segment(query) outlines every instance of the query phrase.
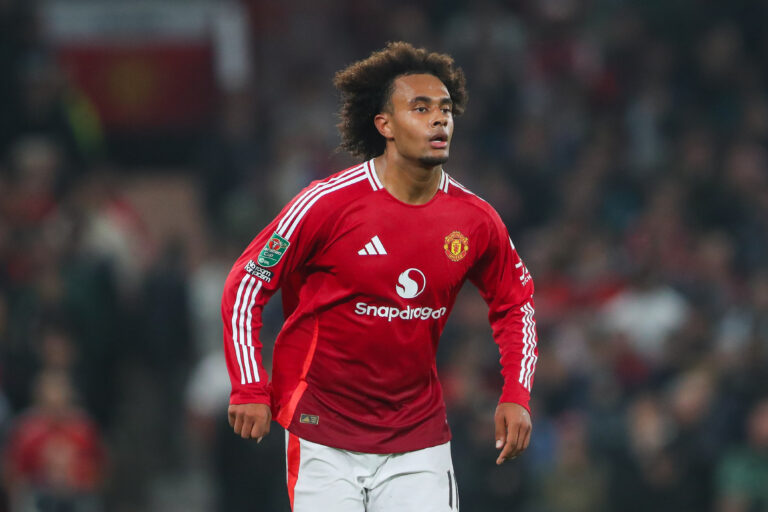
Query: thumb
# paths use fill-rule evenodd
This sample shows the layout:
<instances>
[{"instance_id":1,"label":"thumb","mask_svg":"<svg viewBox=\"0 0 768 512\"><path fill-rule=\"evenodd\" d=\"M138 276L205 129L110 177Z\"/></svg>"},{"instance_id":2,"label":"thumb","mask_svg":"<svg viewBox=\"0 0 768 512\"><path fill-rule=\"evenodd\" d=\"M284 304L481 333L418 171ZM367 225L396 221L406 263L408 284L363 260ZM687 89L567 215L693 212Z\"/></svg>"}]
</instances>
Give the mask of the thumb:
<instances>
[{"instance_id":1,"label":"thumb","mask_svg":"<svg viewBox=\"0 0 768 512\"><path fill-rule=\"evenodd\" d=\"M503 447L506 441L506 420L504 416L499 414L495 418L495 446L497 450Z\"/></svg>"}]
</instances>

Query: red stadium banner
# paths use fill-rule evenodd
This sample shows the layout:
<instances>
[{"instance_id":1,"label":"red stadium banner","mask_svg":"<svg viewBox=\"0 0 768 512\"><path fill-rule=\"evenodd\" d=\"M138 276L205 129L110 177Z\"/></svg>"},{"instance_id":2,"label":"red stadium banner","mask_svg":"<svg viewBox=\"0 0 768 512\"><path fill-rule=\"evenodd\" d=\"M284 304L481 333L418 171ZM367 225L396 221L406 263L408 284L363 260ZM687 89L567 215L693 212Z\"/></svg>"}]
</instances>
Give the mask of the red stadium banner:
<instances>
[{"instance_id":1,"label":"red stadium banner","mask_svg":"<svg viewBox=\"0 0 768 512\"><path fill-rule=\"evenodd\" d=\"M154 43L142 45L103 44L97 45L63 45L58 50L60 61L70 78L83 93L87 95L98 111L104 125L109 128L130 128L163 127L168 128L193 126L206 119L212 106L215 89L212 70L212 54L210 45L187 43Z\"/></svg>"},{"instance_id":2,"label":"red stadium banner","mask_svg":"<svg viewBox=\"0 0 768 512\"><path fill-rule=\"evenodd\" d=\"M43 30L56 51L62 66L75 86L85 93L94 104L106 128L128 129L161 128L169 129L190 127L208 119L218 88L237 86L249 73L248 40L246 16L238 3L225 0L117 0L106 2L99 0L50 0L42 4Z\"/></svg>"}]
</instances>

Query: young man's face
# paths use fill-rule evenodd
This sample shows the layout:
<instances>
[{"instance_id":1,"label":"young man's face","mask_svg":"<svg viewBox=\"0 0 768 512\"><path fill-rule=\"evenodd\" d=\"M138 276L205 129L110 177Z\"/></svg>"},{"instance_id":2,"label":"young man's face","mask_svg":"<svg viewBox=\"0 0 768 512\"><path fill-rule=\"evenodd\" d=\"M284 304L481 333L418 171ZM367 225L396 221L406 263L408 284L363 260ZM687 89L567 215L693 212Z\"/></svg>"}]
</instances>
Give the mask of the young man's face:
<instances>
[{"instance_id":1,"label":"young man's face","mask_svg":"<svg viewBox=\"0 0 768 512\"><path fill-rule=\"evenodd\" d=\"M399 154L409 160L415 160L425 166L435 166L443 164L448 160L450 143L453 131L452 103L446 86L434 75L426 74L414 74L399 77L394 81L390 104L386 111L388 119L384 134L394 145Z\"/></svg>"}]
</instances>

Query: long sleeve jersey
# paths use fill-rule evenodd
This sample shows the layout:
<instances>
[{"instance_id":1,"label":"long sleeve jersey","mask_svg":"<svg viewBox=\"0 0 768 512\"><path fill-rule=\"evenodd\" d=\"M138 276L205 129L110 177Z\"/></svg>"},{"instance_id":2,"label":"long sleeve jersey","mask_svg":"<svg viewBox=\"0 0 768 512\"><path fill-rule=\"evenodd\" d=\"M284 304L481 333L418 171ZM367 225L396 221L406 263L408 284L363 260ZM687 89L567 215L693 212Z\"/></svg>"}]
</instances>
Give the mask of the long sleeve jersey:
<instances>
[{"instance_id":1,"label":"long sleeve jersey","mask_svg":"<svg viewBox=\"0 0 768 512\"><path fill-rule=\"evenodd\" d=\"M426 204L412 205L397 200L380 183L372 160L313 183L296 196L241 254L226 280L222 303L226 360L232 384L230 404L259 403L270 404L275 419L286 429L303 439L338 448L367 453L400 453L445 443L451 438L435 362L438 341L459 290L467 279L476 285L489 307L489 318L499 350L504 382L500 400L528 406L537 356L532 280L496 210L442 171L438 193ZM281 287L285 322L274 344L272 383L263 367L259 335L263 306Z\"/></svg>"}]
</instances>

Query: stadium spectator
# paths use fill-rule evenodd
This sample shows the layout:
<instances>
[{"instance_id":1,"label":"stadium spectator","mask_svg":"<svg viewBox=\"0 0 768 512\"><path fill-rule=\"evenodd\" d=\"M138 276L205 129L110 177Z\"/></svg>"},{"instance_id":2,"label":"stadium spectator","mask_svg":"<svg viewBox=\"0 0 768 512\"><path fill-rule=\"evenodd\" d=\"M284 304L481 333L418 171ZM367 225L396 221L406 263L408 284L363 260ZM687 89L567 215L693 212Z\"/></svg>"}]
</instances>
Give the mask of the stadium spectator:
<instances>
[{"instance_id":1,"label":"stadium spectator","mask_svg":"<svg viewBox=\"0 0 768 512\"><path fill-rule=\"evenodd\" d=\"M35 400L31 408L17 419L9 435L4 455L4 472L13 510L71 510L76 512L98 510L99 495L105 479L106 459L102 438L98 429L85 412L75 406L72 386L66 373L52 370L41 373L36 380Z\"/></svg>"},{"instance_id":2,"label":"stadium spectator","mask_svg":"<svg viewBox=\"0 0 768 512\"><path fill-rule=\"evenodd\" d=\"M719 498L718 512L744 512L752 510L761 510L768 506L768 488L765 484L768 480L768 399L762 399L756 403L749 413L747 424L747 438L745 444L726 453L718 469L717 487Z\"/></svg>"}]
</instances>

